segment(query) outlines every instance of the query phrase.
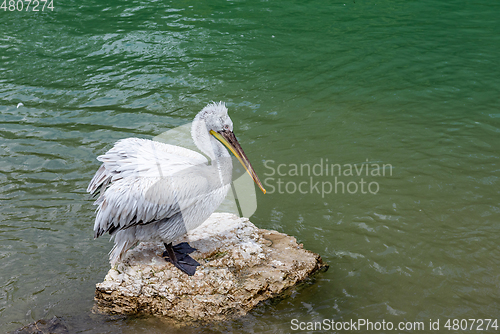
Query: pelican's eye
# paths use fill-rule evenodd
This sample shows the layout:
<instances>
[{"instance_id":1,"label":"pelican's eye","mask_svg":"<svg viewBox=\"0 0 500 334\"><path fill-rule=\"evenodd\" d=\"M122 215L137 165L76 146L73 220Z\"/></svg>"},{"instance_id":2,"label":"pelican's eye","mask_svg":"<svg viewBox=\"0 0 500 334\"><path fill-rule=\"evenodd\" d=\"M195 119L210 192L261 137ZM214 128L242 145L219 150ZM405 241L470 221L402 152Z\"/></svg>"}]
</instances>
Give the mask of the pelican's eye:
<instances>
[{"instance_id":1,"label":"pelican's eye","mask_svg":"<svg viewBox=\"0 0 500 334\"><path fill-rule=\"evenodd\" d=\"M225 124L224 127L225 130L229 130L229 125L227 124Z\"/></svg>"}]
</instances>

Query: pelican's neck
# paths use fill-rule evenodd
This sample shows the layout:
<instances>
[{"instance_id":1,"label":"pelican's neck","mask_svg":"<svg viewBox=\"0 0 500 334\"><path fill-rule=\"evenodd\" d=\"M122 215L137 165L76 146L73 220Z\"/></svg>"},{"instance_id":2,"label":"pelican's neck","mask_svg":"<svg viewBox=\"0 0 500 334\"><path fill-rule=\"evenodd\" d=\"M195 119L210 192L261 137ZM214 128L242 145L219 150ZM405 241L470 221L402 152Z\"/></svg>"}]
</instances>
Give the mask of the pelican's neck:
<instances>
[{"instance_id":1,"label":"pelican's neck","mask_svg":"<svg viewBox=\"0 0 500 334\"><path fill-rule=\"evenodd\" d=\"M204 109L194 118L192 126L191 133L193 141L200 151L207 155L211 160L211 166L219 177L214 180L222 186L226 186L231 182L232 174L232 160L230 154L223 144L212 135L210 133L204 119L207 115L206 109Z\"/></svg>"},{"instance_id":2,"label":"pelican's neck","mask_svg":"<svg viewBox=\"0 0 500 334\"><path fill-rule=\"evenodd\" d=\"M213 136L209 134L211 148L214 155L213 157L211 156L212 161L214 161L218 163L223 161L227 161L227 160L231 161L229 152L223 144Z\"/></svg>"},{"instance_id":3,"label":"pelican's neck","mask_svg":"<svg viewBox=\"0 0 500 334\"><path fill-rule=\"evenodd\" d=\"M200 151L207 155L212 161L223 160L231 160L229 159L220 159L223 158L229 158L230 154L223 144L210 134L203 117L205 113L200 112L193 121L192 126L191 133L193 141Z\"/></svg>"}]
</instances>

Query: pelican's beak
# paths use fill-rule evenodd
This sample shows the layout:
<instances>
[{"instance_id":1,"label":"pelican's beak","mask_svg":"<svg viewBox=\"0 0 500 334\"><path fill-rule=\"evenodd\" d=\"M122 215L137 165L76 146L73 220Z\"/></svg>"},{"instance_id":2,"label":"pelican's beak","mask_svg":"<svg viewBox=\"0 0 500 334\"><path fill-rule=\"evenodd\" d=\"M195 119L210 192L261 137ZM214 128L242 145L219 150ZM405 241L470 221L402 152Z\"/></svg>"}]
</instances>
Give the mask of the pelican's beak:
<instances>
[{"instance_id":1,"label":"pelican's beak","mask_svg":"<svg viewBox=\"0 0 500 334\"><path fill-rule=\"evenodd\" d=\"M210 133L226 146L236 157L244 167L248 173L259 187L265 195L266 191L254 170L251 164L232 131L227 130L218 132L211 130L210 129Z\"/></svg>"}]
</instances>

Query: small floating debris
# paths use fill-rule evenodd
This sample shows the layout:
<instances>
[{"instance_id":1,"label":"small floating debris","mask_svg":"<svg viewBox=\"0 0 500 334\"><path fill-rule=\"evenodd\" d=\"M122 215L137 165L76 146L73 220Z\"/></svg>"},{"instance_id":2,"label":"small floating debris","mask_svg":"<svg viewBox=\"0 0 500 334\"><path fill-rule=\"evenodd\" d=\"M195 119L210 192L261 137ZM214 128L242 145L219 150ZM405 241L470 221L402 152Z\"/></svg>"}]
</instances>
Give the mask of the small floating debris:
<instances>
[{"instance_id":1,"label":"small floating debris","mask_svg":"<svg viewBox=\"0 0 500 334\"><path fill-rule=\"evenodd\" d=\"M30 324L11 333L12 334L37 334L41 333L41 334L45 333L58 334L70 334L68 328L62 319L55 316L51 319L47 320L42 319Z\"/></svg>"},{"instance_id":2,"label":"small floating debris","mask_svg":"<svg viewBox=\"0 0 500 334\"><path fill-rule=\"evenodd\" d=\"M24 106L24 104L20 102L20 103L17 104L17 108Z\"/></svg>"}]
</instances>

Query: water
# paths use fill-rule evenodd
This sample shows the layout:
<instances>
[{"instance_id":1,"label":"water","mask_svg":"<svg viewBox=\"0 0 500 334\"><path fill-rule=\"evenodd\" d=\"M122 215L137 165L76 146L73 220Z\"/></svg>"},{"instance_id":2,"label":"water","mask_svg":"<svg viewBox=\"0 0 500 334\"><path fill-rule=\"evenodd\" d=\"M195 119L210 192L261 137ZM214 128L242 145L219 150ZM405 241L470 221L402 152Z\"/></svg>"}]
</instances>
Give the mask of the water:
<instances>
[{"instance_id":1,"label":"water","mask_svg":"<svg viewBox=\"0 0 500 334\"><path fill-rule=\"evenodd\" d=\"M2 12L0 36L0 268L0 328L11 331L30 322L55 315L63 317L74 332L97 333L176 332L169 324L155 317L108 317L92 315L94 285L102 280L109 268L106 255L113 245L106 238L92 239L94 209L84 190L99 164L94 158L109 149L116 140L132 136L150 138L190 120L209 100L226 100L238 137L261 179L276 190L258 197L258 209L251 219L257 226L294 235L306 248L318 253L330 264L330 270L293 293L289 299L264 304L246 317L217 326L208 326L191 332L291 332L291 321L353 320L425 322L440 320L442 330L447 319L498 318L500 314L498 284L500 257L497 236L500 231L499 217L500 71L497 64L500 51L500 4L495 1L474 2L456 1L356 1L340 2L261 1L167 2L77 1L55 2L53 12ZM328 175L313 166L320 163L354 169L354 175ZM313 171L296 176L292 165L309 165ZM321 188L337 182L337 192L321 195ZM385 164L385 176L371 175ZM361 193L361 181L375 193ZM289 193L303 181L302 189ZM342 192L340 182L350 187Z\"/></svg>"}]
</instances>

